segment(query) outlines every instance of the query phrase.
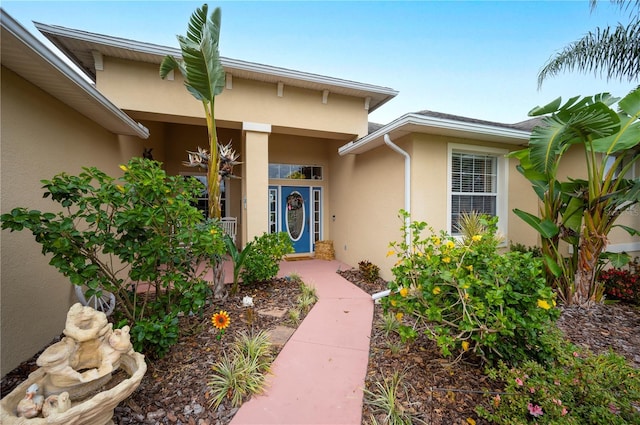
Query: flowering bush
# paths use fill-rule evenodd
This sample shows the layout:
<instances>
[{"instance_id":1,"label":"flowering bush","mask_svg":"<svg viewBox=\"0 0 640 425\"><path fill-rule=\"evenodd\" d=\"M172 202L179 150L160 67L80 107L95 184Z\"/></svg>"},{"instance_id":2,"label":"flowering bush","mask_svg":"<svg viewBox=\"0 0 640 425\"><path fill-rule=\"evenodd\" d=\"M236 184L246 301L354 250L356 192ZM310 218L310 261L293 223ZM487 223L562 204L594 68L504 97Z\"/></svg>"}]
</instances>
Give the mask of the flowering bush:
<instances>
[{"instance_id":1,"label":"flowering bush","mask_svg":"<svg viewBox=\"0 0 640 425\"><path fill-rule=\"evenodd\" d=\"M127 164L120 167L124 173L122 179L117 180L94 167L86 168L77 176L62 173L44 181L45 196L62 206L54 213L17 208L1 216L2 228L17 231L28 229L42 246L42 253L52 255L49 263L70 279L72 284L87 286L87 297L108 291L114 294L116 301L115 317L118 325L131 324L132 341L136 350L160 358L178 338L177 313L200 312L211 290L204 277L208 269L194 266L205 263L210 264L224 252L220 229L212 222L204 221L200 212L192 204L203 187L197 180L167 175L158 162L135 157Z\"/></svg>"},{"instance_id":2,"label":"flowering bush","mask_svg":"<svg viewBox=\"0 0 640 425\"><path fill-rule=\"evenodd\" d=\"M404 340L417 336L417 330L422 330L435 340L444 356L460 356L473 352L489 364L501 359L512 365L530 358L545 360L549 357L549 352L540 338L559 315L552 290L546 286L541 262L529 253L509 252L502 254L498 252L498 240L495 236L497 218L484 219L486 232L458 241L443 232L437 235L431 229L431 235L423 239L420 234L428 227L424 222L414 222L402 228L404 233L410 231L412 236L411 245L404 242L391 244L389 255L397 255L399 259L392 271L395 278L389 285L392 294L385 301L385 308L416 317L416 326L401 326L400 333Z\"/></svg>"},{"instance_id":3,"label":"flowering bush","mask_svg":"<svg viewBox=\"0 0 640 425\"><path fill-rule=\"evenodd\" d=\"M626 269L611 268L600 272L599 279L604 285L605 294L610 298L619 300L631 303L640 304L640 273L638 273L638 267L635 261L628 265Z\"/></svg>"},{"instance_id":4,"label":"flowering bush","mask_svg":"<svg viewBox=\"0 0 640 425\"><path fill-rule=\"evenodd\" d=\"M498 425L506 425L530 423L545 424L636 424L640 423L640 376L640 372L627 365L624 358L613 353L596 356L588 352L584 352L556 337L559 345L555 360L546 366L534 361L527 361L515 369L501 362L498 368L489 371L489 377L505 382L504 394L495 396L489 403L490 407L478 407L477 410L480 415Z\"/></svg>"}]
</instances>

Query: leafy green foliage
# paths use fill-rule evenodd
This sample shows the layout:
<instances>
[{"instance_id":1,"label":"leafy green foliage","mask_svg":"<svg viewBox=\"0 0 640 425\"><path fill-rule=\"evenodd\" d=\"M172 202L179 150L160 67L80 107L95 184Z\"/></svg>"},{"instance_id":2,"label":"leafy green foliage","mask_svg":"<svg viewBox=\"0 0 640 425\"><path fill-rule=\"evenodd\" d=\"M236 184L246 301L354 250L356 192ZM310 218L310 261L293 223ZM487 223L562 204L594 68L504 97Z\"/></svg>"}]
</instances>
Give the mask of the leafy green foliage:
<instances>
[{"instance_id":1,"label":"leafy green foliage","mask_svg":"<svg viewBox=\"0 0 640 425\"><path fill-rule=\"evenodd\" d=\"M240 252L238 249L233 240L230 236L225 234L223 238L227 250L227 254L229 255L233 265L233 281L231 293L235 295L238 291L239 280L240 274L244 267L247 256L252 251L253 243L248 243Z\"/></svg>"},{"instance_id":2,"label":"leafy green foliage","mask_svg":"<svg viewBox=\"0 0 640 425\"><path fill-rule=\"evenodd\" d=\"M400 260L392 270L395 278L389 285L392 293L384 302L385 309L412 315L417 319L417 325L410 327L403 324L398 331L404 339L412 339L421 329L436 342L444 356L462 356L471 352L490 364L502 359L509 364L516 364L530 358L546 360L551 354L541 338L560 313L556 310L553 291L546 286L541 262L528 253L514 252L499 253L497 247L498 241L495 237L497 218L483 217L486 233L473 235L467 241L457 241L443 232L437 235L431 229L431 235L423 239L420 234L428 227L425 222L415 222L403 227L403 232L411 231L412 239L410 247L404 242L391 244Z\"/></svg>"},{"instance_id":3,"label":"leafy green foliage","mask_svg":"<svg viewBox=\"0 0 640 425\"><path fill-rule=\"evenodd\" d=\"M403 384L404 373L395 372L389 380L385 379L383 383L377 382L372 390L364 388L365 399L365 403L371 406L374 412L384 414L384 424L395 425L412 425L416 420L414 410L402 405L410 399L406 386Z\"/></svg>"},{"instance_id":4,"label":"leafy green foliage","mask_svg":"<svg viewBox=\"0 0 640 425\"><path fill-rule=\"evenodd\" d=\"M77 177L62 172L49 180L44 180L45 198L50 198L63 208L58 212L43 212L19 208L1 216L2 228L13 231L30 230L42 247L42 254L51 254L50 264L56 268L75 285L84 285L89 288L88 296L106 291L113 293L116 299L115 315L118 322L131 323L134 347L150 356L162 355L168 346L176 342L177 332L172 323L178 312L201 312L211 290L203 278L208 269L197 266L216 261L224 250L220 231L213 222L204 222L201 213L192 205L202 185L194 179L166 175L159 163L135 157L125 166L121 166L125 176L119 181L94 168L85 168Z\"/></svg>"},{"instance_id":5,"label":"leafy green foliage","mask_svg":"<svg viewBox=\"0 0 640 425\"><path fill-rule=\"evenodd\" d=\"M366 282L374 283L379 277L380 268L376 265L366 260L363 260L358 263L360 273Z\"/></svg>"},{"instance_id":6,"label":"leafy green foliage","mask_svg":"<svg viewBox=\"0 0 640 425\"><path fill-rule=\"evenodd\" d=\"M256 334L239 333L233 344L230 356L225 355L225 357L213 365L213 373L208 384L211 388L212 399L211 406L218 407L226 398L230 399L233 407L237 407L249 396L260 393L264 386L266 373L268 373L273 359L271 353L271 346L267 332L261 331Z\"/></svg>"},{"instance_id":7,"label":"leafy green foliage","mask_svg":"<svg viewBox=\"0 0 640 425\"><path fill-rule=\"evenodd\" d=\"M294 252L289 236L283 231L278 233L265 233L259 237L255 237L251 243L252 247L244 261L244 270L242 270L241 275L244 284L250 284L269 280L275 277L279 270L279 262L283 259L285 255Z\"/></svg>"},{"instance_id":8,"label":"leafy green foliage","mask_svg":"<svg viewBox=\"0 0 640 425\"><path fill-rule=\"evenodd\" d=\"M640 157L633 153L640 142L640 87L633 90L618 102L618 113L610 107L618 100L607 93L584 97L573 97L563 104L559 98L545 106L534 108L529 114L533 116L544 116L540 124L532 130L529 147L508 155L519 160L517 170L527 178L541 201L540 209L536 214L515 209L514 213L540 234L542 251L549 285L557 289L562 301L586 306L600 300L603 290L596 278L598 262L606 248L608 235L622 213L640 201L640 180L624 178ZM567 182L558 180L558 171L570 147L573 152L583 151L587 179L569 178ZM559 248L562 241L573 247L571 256L566 257ZM633 235L637 233L637 229L617 225Z\"/></svg>"},{"instance_id":9,"label":"leafy green foliage","mask_svg":"<svg viewBox=\"0 0 640 425\"><path fill-rule=\"evenodd\" d=\"M493 423L507 425L524 423L551 424L640 424L639 402L640 398L640 373L628 365L623 357L612 353L597 355L579 349L563 341L558 334L551 334L548 339L556 339L552 343L556 348L555 360L547 364L538 363L532 360L526 361L516 368L512 368L501 362L498 367L487 372L490 377L506 383L503 395L493 397L491 408L477 407L479 414Z\"/></svg>"}]
</instances>

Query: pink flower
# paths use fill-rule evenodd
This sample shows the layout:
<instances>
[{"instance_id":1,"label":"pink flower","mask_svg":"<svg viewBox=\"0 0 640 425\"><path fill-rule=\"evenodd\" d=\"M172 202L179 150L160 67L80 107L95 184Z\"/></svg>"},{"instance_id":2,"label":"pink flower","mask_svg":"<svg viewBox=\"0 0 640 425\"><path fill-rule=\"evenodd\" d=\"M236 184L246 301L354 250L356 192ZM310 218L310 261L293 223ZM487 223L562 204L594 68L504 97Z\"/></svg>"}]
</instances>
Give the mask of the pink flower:
<instances>
[{"instance_id":1,"label":"pink flower","mask_svg":"<svg viewBox=\"0 0 640 425\"><path fill-rule=\"evenodd\" d=\"M518 378L515 378L515 381L518 386L523 386L523 382L522 379Z\"/></svg>"},{"instance_id":2,"label":"pink flower","mask_svg":"<svg viewBox=\"0 0 640 425\"><path fill-rule=\"evenodd\" d=\"M556 380L554 382L555 385L559 386L561 384L560 381Z\"/></svg>"},{"instance_id":3,"label":"pink flower","mask_svg":"<svg viewBox=\"0 0 640 425\"><path fill-rule=\"evenodd\" d=\"M618 408L617 407L614 403L610 403L608 406L611 413L616 415L620 413L620 409Z\"/></svg>"},{"instance_id":4,"label":"pink flower","mask_svg":"<svg viewBox=\"0 0 640 425\"><path fill-rule=\"evenodd\" d=\"M563 405L562 404L562 401L554 398L553 397L552 402L558 405L559 406Z\"/></svg>"},{"instance_id":5,"label":"pink flower","mask_svg":"<svg viewBox=\"0 0 640 425\"><path fill-rule=\"evenodd\" d=\"M574 351L573 354L574 357L578 357L580 355L578 353Z\"/></svg>"},{"instance_id":6,"label":"pink flower","mask_svg":"<svg viewBox=\"0 0 640 425\"><path fill-rule=\"evenodd\" d=\"M535 393L535 388L533 387L529 387L529 391L531 394Z\"/></svg>"},{"instance_id":7,"label":"pink flower","mask_svg":"<svg viewBox=\"0 0 640 425\"><path fill-rule=\"evenodd\" d=\"M531 404L533 403L528 403L528 410L531 415L535 417L541 416L543 415L543 411L541 407L542 406Z\"/></svg>"},{"instance_id":8,"label":"pink flower","mask_svg":"<svg viewBox=\"0 0 640 425\"><path fill-rule=\"evenodd\" d=\"M569 412L567 410L564 406L562 409L561 415L564 416Z\"/></svg>"}]
</instances>

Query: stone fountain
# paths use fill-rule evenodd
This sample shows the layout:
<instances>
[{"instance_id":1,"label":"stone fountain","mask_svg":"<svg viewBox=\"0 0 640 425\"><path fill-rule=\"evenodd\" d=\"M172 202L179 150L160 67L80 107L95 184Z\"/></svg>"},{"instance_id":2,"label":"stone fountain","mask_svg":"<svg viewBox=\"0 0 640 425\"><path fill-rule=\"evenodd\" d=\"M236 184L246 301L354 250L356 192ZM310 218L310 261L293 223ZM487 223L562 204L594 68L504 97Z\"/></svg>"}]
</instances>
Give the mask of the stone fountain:
<instances>
[{"instance_id":1,"label":"stone fountain","mask_svg":"<svg viewBox=\"0 0 640 425\"><path fill-rule=\"evenodd\" d=\"M115 407L138 387L147 369L143 355L134 351L130 342L129 327L114 330L112 324L108 322L105 314L77 303L71 307L68 313L63 338L46 349L37 360L38 369L0 402L0 423L7 425L15 424L36 425L42 424L111 425ZM117 369L121 369L129 376L114 385L109 385Z\"/></svg>"}]
</instances>

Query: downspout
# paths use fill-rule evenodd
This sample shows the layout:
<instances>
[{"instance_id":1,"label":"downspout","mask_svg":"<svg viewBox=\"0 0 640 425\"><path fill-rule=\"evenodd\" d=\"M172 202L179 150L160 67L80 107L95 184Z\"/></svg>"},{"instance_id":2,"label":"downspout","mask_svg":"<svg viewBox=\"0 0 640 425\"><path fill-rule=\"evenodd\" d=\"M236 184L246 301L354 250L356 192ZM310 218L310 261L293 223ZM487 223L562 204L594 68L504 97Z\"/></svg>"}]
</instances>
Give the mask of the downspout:
<instances>
[{"instance_id":1,"label":"downspout","mask_svg":"<svg viewBox=\"0 0 640 425\"><path fill-rule=\"evenodd\" d=\"M401 155L403 155L405 159L404 182L404 202L405 204L404 209L408 214L405 219L406 237L405 241L408 248L410 246L412 238L410 226L411 206L411 158L409 154L394 143L391 140L388 134L385 134L383 138L386 145ZM390 294L390 290L384 290L386 291L379 292L372 295L374 301Z\"/></svg>"}]
</instances>

